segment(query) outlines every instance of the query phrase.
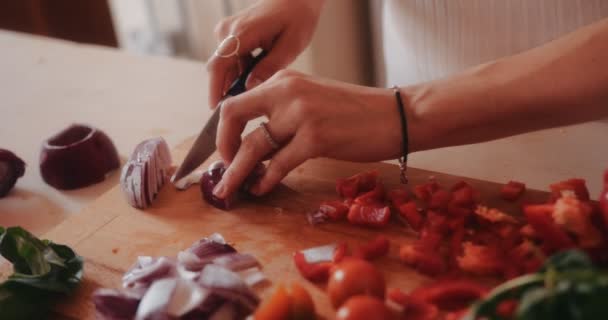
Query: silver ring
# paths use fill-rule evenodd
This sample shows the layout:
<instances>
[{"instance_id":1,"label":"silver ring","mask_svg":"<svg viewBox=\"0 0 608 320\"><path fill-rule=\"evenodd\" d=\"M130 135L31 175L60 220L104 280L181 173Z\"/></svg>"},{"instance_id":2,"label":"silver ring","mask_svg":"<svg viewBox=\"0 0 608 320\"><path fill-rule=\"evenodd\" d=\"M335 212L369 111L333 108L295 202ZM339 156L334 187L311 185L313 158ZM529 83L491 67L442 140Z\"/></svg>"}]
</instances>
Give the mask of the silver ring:
<instances>
[{"instance_id":1,"label":"silver ring","mask_svg":"<svg viewBox=\"0 0 608 320\"><path fill-rule=\"evenodd\" d=\"M222 58L229 58L233 56L237 56L238 58L238 54L240 47L240 41L239 39L236 35L232 34L223 39L222 41L217 48L214 53L215 56ZM230 39L235 39L236 43L235 49L231 52L227 54L220 54L218 49L222 48Z\"/></svg>"},{"instance_id":2,"label":"silver ring","mask_svg":"<svg viewBox=\"0 0 608 320\"><path fill-rule=\"evenodd\" d=\"M274 150L276 150L280 148L280 146L272 136L269 131L267 127L267 123L265 122L261 122L259 126L263 129L262 130L267 141L271 146Z\"/></svg>"}]
</instances>

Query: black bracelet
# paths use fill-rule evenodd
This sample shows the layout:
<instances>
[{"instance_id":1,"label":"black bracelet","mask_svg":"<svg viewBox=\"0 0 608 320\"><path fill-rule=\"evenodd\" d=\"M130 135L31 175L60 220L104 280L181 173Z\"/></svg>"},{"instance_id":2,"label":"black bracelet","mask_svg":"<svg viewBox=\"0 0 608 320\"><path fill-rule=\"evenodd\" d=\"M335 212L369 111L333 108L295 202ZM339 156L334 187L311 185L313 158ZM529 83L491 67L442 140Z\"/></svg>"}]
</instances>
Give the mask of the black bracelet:
<instances>
[{"instance_id":1,"label":"black bracelet","mask_svg":"<svg viewBox=\"0 0 608 320\"><path fill-rule=\"evenodd\" d=\"M406 172L407 166L407 160L409 149L408 130L404 104L400 94L399 86L393 86L392 88L395 94L398 109L400 116L402 131L402 157L399 158L400 172L400 177L401 183L406 184L408 183Z\"/></svg>"}]
</instances>

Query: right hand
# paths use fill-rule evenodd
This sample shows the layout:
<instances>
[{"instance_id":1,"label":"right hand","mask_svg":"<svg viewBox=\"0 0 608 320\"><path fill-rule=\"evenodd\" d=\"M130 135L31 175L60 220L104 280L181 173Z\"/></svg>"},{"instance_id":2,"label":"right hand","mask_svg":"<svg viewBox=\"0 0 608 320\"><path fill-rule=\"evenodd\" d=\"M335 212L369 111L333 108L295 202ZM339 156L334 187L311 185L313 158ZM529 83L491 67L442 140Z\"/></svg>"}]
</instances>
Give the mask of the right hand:
<instances>
[{"instance_id":1,"label":"right hand","mask_svg":"<svg viewBox=\"0 0 608 320\"><path fill-rule=\"evenodd\" d=\"M232 16L223 19L216 27L215 32L218 43L230 35L235 35L240 41L239 57L222 58L213 55L207 63L207 69L210 75L209 90L209 103L211 108L215 108L231 84L239 75L242 70L238 70L247 62L250 52L257 48L261 48L267 51L268 55L255 67L247 79L246 86L248 90L262 83L278 71L289 65L306 47L310 43L320 15L324 0L267 0L258 2L254 5Z\"/></svg>"}]
</instances>

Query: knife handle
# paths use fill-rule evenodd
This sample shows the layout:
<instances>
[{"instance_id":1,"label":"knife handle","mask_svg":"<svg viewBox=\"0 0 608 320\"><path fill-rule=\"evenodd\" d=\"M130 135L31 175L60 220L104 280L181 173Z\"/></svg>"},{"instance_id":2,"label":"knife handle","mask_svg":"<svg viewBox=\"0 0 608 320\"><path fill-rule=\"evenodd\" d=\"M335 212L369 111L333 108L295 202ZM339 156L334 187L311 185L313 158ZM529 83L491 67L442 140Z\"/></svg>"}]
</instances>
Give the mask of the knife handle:
<instances>
[{"instance_id":1,"label":"knife handle","mask_svg":"<svg viewBox=\"0 0 608 320\"><path fill-rule=\"evenodd\" d=\"M249 75L253 69L266 55L268 51L262 50L255 56L251 54L252 58L251 62L248 64L243 72L231 85L225 96L235 96L242 93L246 91L246 87L245 84L247 79Z\"/></svg>"}]
</instances>

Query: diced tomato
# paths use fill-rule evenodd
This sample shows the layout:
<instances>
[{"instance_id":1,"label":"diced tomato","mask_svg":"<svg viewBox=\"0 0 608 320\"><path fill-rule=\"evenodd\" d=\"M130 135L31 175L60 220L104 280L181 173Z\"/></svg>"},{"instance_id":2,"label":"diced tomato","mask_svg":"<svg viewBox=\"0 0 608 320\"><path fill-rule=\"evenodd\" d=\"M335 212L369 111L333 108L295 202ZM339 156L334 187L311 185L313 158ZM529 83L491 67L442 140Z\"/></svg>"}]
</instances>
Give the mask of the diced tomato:
<instances>
[{"instance_id":1,"label":"diced tomato","mask_svg":"<svg viewBox=\"0 0 608 320\"><path fill-rule=\"evenodd\" d=\"M341 201L337 200L329 201L322 202L318 210L320 211L332 220L335 221L341 220L345 218L348 212L348 206Z\"/></svg>"},{"instance_id":2,"label":"diced tomato","mask_svg":"<svg viewBox=\"0 0 608 320\"><path fill-rule=\"evenodd\" d=\"M372 170L373 171L363 172L347 178L338 179L336 183L336 187L337 193L341 196L345 198L354 198L360 193L370 191L376 186L376 182L378 177L378 171Z\"/></svg>"},{"instance_id":3,"label":"diced tomato","mask_svg":"<svg viewBox=\"0 0 608 320\"><path fill-rule=\"evenodd\" d=\"M501 197L505 200L509 201L513 201L517 200L520 196L522 196L526 189L526 188L525 184L520 182L514 181L509 181L508 183L503 186L500 192Z\"/></svg>"},{"instance_id":4,"label":"diced tomato","mask_svg":"<svg viewBox=\"0 0 608 320\"><path fill-rule=\"evenodd\" d=\"M294 282L292 283L289 297L290 297L290 320L312 320L316 318L315 313L315 308L314 303L311 296L307 290L303 286L299 284ZM258 320L257 317L253 319Z\"/></svg>"},{"instance_id":5,"label":"diced tomato","mask_svg":"<svg viewBox=\"0 0 608 320\"><path fill-rule=\"evenodd\" d=\"M438 251L429 249L419 244L415 244L411 245L405 245L400 248L400 258L402 262L416 269L422 273L433 276L442 273L446 268L445 261Z\"/></svg>"},{"instance_id":6,"label":"diced tomato","mask_svg":"<svg viewBox=\"0 0 608 320\"><path fill-rule=\"evenodd\" d=\"M551 252L571 248L575 245L566 232L561 229L553 220L552 216L554 205L552 204L543 204L541 205L528 205L524 207L524 213L528 222L543 241L547 249Z\"/></svg>"},{"instance_id":7,"label":"diced tomato","mask_svg":"<svg viewBox=\"0 0 608 320\"><path fill-rule=\"evenodd\" d=\"M552 199L556 200L562 196L562 191L569 191L573 192L578 199L584 201L589 201L590 199L589 192L586 186L586 180L578 178L570 179L549 185L552 193Z\"/></svg>"},{"instance_id":8,"label":"diced tomato","mask_svg":"<svg viewBox=\"0 0 608 320\"><path fill-rule=\"evenodd\" d=\"M403 204L411 200L411 198L410 194L407 190L402 188L397 188L399 189L394 189L389 192L388 197L393 207L398 208Z\"/></svg>"},{"instance_id":9,"label":"diced tomato","mask_svg":"<svg viewBox=\"0 0 608 320\"><path fill-rule=\"evenodd\" d=\"M348 254L348 247L346 243L342 242L343 243L338 244L334 252L333 261L334 263L338 263L344 259Z\"/></svg>"},{"instance_id":10,"label":"diced tomato","mask_svg":"<svg viewBox=\"0 0 608 320\"><path fill-rule=\"evenodd\" d=\"M513 299L508 299L510 300L504 300L499 303L496 308L496 314L502 318L506 319L510 319L513 317L516 310L518 306L518 301Z\"/></svg>"},{"instance_id":11,"label":"diced tomato","mask_svg":"<svg viewBox=\"0 0 608 320\"><path fill-rule=\"evenodd\" d=\"M451 199L452 195L448 191L441 189L440 189L431 194L431 196L428 205L429 208L434 209L442 210L446 210Z\"/></svg>"},{"instance_id":12,"label":"diced tomato","mask_svg":"<svg viewBox=\"0 0 608 320\"><path fill-rule=\"evenodd\" d=\"M388 254L390 246L390 241L384 235L380 235L368 243L362 245L355 250L353 254L354 257L364 259L370 261Z\"/></svg>"},{"instance_id":13,"label":"diced tomato","mask_svg":"<svg viewBox=\"0 0 608 320\"><path fill-rule=\"evenodd\" d=\"M398 207L398 211L399 215L405 219L406 221L414 230L419 231L424 223L423 218L421 214L418 210L416 203L413 201L405 203Z\"/></svg>"},{"instance_id":14,"label":"diced tomato","mask_svg":"<svg viewBox=\"0 0 608 320\"><path fill-rule=\"evenodd\" d=\"M460 181L454 185L451 189L452 193L452 201L455 205L463 207L471 206L475 203L479 201L479 193L470 185L464 181Z\"/></svg>"},{"instance_id":15,"label":"diced tomato","mask_svg":"<svg viewBox=\"0 0 608 320\"><path fill-rule=\"evenodd\" d=\"M308 263L303 253L298 251L294 255L294 263L298 269L301 275L308 280L314 282L324 282L328 279L333 263L327 262L313 263L315 264Z\"/></svg>"},{"instance_id":16,"label":"diced tomato","mask_svg":"<svg viewBox=\"0 0 608 320\"><path fill-rule=\"evenodd\" d=\"M371 227L380 227L385 226L388 224L390 217L390 211L389 207L380 207L366 206L357 204L353 204L350 208L348 215L348 219L350 223L357 225L361 225Z\"/></svg>"},{"instance_id":17,"label":"diced tomato","mask_svg":"<svg viewBox=\"0 0 608 320\"><path fill-rule=\"evenodd\" d=\"M288 293L286 289L283 285L279 284L277 288L273 294L257 308L254 315L254 319L259 320L275 320L290 319L290 298Z\"/></svg>"},{"instance_id":18,"label":"diced tomato","mask_svg":"<svg viewBox=\"0 0 608 320\"><path fill-rule=\"evenodd\" d=\"M440 310L449 311L459 310L468 307L472 302L481 298L488 292L487 288L473 281L462 279L455 279L451 280L440 280L417 288L410 294L423 301L437 306Z\"/></svg>"},{"instance_id":19,"label":"diced tomato","mask_svg":"<svg viewBox=\"0 0 608 320\"><path fill-rule=\"evenodd\" d=\"M377 181L375 187L370 191L361 194L354 199L354 203L362 205L379 205L383 204L385 196L384 185L379 181Z\"/></svg>"},{"instance_id":20,"label":"diced tomato","mask_svg":"<svg viewBox=\"0 0 608 320\"><path fill-rule=\"evenodd\" d=\"M471 274L487 276L501 274L504 267L504 260L500 251L496 246L474 244L470 242L466 242L462 244L462 249L463 253L462 256L457 257L457 262L460 269Z\"/></svg>"},{"instance_id":21,"label":"diced tomato","mask_svg":"<svg viewBox=\"0 0 608 320\"><path fill-rule=\"evenodd\" d=\"M417 198L427 203L430 201L431 197L432 194L438 190L439 190L439 185L436 181L432 181L427 183L415 186L414 189L414 193Z\"/></svg>"}]
</instances>

